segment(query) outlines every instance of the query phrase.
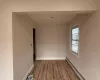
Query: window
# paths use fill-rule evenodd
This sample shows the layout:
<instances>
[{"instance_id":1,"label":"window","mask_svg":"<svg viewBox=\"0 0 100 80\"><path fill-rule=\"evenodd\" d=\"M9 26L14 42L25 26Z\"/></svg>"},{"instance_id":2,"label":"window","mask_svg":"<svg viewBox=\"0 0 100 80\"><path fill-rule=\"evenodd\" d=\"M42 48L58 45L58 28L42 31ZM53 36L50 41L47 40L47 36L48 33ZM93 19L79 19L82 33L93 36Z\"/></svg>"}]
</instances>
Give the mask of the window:
<instances>
[{"instance_id":1,"label":"window","mask_svg":"<svg viewBox=\"0 0 100 80\"><path fill-rule=\"evenodd\" d=\"M71 44L72 42L71 46L71 49L74 53L78 55L79 47L79 27L77 26L73 28L72 27L72 31L71 35L72 33L72 37Z\"/></svg>"}]
</instances>

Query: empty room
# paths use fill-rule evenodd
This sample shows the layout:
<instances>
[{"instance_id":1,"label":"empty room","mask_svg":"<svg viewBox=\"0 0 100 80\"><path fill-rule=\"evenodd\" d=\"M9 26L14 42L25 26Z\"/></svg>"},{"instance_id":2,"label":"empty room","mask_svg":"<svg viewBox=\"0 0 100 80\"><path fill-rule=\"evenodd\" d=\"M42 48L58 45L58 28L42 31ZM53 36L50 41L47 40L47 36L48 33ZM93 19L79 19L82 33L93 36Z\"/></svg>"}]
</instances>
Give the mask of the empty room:
<instances>
[{"instance_id":1,"label":"empty room","mask_svg":"<svg viewBox=\"0 0 100 80\"><path fill-rule=\"evenodd\" d=\"M99 7L100 1L96 0L42 0L36 0L38 1L32 0L10 0L6 1L0 0L0 80L100 80L100 35L99 37L100 31L100 14Z\"/></svg>"}]
</instances>

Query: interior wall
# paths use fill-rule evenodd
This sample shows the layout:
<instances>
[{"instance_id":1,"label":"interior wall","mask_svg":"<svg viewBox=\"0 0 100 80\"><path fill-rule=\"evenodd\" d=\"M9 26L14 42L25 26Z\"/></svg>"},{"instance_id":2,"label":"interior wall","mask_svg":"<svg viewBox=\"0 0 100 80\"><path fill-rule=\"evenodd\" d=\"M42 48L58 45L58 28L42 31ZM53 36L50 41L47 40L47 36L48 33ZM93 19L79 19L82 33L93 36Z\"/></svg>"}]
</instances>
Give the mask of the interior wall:
<instances>
[{"instance_id":1,"label":"interior wall","mask_svg":"<svg viewBox=\"0 0 100 80\"><path fill-rule=\"evenodd\" d=\"M33 27L35 27L35 25L31 19L25 15L15 15L15 13L13 13L13 18L12 16L13 20L13 62L14 60L13 64L14 70L13 68L14 72L14 80L23 80L23 79L27 73L30 68L33 67L33 46L30 44L33 44Z\"/></svg>"},{"instance_id":2,"label":"interior wall","mask_svg":"<svg viewBox=\"0 0 100 80\"><path fill-rule=\"evenodd\" d=\"M100 12L96 12L91 15L79 15L70 22L69 27L69 51L67 55L67 56L69 59L78 70L83 76L86 80L100 80L100 35L99 37L100 33ZM80 32L79 36L80 34L79 39L79 57L78 57L71 52L70 49L71 43L70 45L71 37L70 38L71 33L70 35L71 27L73 27L75 25L79 24L77 25L79 25Z\"/></svg>"},{"instance_id":3,"label":"interior wall","mask_svg":"<svg viewBox=\"0 0 100 80\"><path fill-rule=\"evenodd\" d=\"M10 80L14 79L13 78L13 74L12 76L13 72L13 63L12 65L13 61L13 56L12 41L12 34L11 36L12 32L12 27L8 27L11 26L12 26L10 21L12 21L12 16L8 14L7 15L5 14L0 13L0 80L3 80L5 77L5 80L9 79ZM7 74L6 77L3 75ZM6 19L5 17L6 15Z\"/></svg>"},{"instance_id":4,"label":"interior wall","mask_svg":"<svg viewBox=\"0 0 100 80\"><path fill-rule=\"evenodd\" d=\"M67 1L69 0L62 0L64 1L60 0L59 1L57 0L48 0L50 1L46 0L42 1L34 0L0 0L0 80L13 80L13 44L12 27L12 12L21 12L38 11L82 11L95 10L99 8L98 6L97 8L97 2L95 5L93 1L93 5L90 0L86 1L78 0L73 0ZM5 78L5 74L6 72L6 76ZM99 5L99 2L98 3Z\"/></svg>"},{"instance_id":5,"label":"interior wall","mask_svg":"<svg viewBox=\"0 0 100 80\"><path fill-rule=\"evenodd\" d=\"M4 9L3 8L4 2L3 2L0 0L0 80L4 80L2 79L7 80L13 80L13 55L12 40L12 14L11 14L7 11Z\"/></svg>"},{"instance_id":6,"label":"interior wall","mask_svg":"<svg viewBox=\"0 0 100 80\"><path fill-rule=\"evenodd\" d=\"M56 59L60 60L58 59L65 59L65 58L67 51L67 40L68 42L67 35L67 29L66 25L62 25L58 24L54 25L51 24L50 26L50 24L46 25L43 24L36 27L36 43L37 49L36 47L37 51L36 49L37 55L37 59L41 60L45 59L49 60L50 58L51 60L54 59L54 60Z\"/></svg>"}]
</instances>

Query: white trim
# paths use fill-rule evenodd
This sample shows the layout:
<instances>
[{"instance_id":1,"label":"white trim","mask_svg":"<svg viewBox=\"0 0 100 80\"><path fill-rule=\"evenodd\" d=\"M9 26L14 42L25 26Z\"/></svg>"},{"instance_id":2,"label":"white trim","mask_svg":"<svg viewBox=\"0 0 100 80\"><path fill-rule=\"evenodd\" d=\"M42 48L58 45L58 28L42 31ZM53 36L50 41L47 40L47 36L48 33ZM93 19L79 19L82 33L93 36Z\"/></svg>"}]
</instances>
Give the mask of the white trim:
<instances>
[{"instance_id":1,"label":"white trim","mask_svg":"<svg viewBox=\"0 0 100 80\"><path fill-rule=\"evenodd\" d=\"M70 49L70 53L71 53L78 58L79 58L79 53L77 54L71 50Z\"/></svg>"},{"instance_id":2,"label":"white trim","mask_svg":"<svg viewBox=\"0 0 100 80\"><path fill-rule=\"evenodd\" d=\"M42 57L35 59L38 60L65 60L66 58L65 57L61 58L49 58Z\"/></svg>"},{"instance_id":3,"label":"white trim","mask_svg":"<svg viewBox=\"0 0 100 80\"><path fill-rule=\"evenodd\" d=\"M70 52L75 56L78 58L79 58L80 53L79 55L80 49L80 27L78 23L77 25L73 25L70 29L70 46L69 44L70 48ZM78 47L78 53L76 54L72 49L72 29L76 27L73 26L77 26L79 29L79 34Z\"/></svg>"},{"instance_id":4,"label":"white trim","mask_svg":"<svg viewBox=\"0 0 100 80\"><path fill-rule=\"evenodd\" d=\"M70 62L71 61L68 61L67 57L66 59L67 61L72 68L76 74L80 79L81 80L86 80L82 77L83 76L79 74L79 73L75 68Z\"/></svg>"},{"instance_id":5,"label":"white trim","mask_svg":"<svg viewBox=\"0 0 100 80\"><path fill-rule=\"evenodd\" d=\"M27 80L26 79L28 75L32 70L34 67L34 65L32 65L24 77L23 80Z\"/></svg>"}]
</instances>

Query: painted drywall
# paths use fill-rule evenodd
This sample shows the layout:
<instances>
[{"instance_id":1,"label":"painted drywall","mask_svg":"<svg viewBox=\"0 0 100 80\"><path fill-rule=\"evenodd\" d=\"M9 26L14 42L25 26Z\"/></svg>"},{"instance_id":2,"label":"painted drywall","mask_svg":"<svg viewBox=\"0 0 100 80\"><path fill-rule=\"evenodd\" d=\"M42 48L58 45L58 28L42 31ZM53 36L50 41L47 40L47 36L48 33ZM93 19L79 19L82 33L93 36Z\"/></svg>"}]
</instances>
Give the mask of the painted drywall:
<instances>
[{"instance_id":1,"label":"painted drywall","mask_svg":"<svg viewBox=\"0 0 100 80\"><path fill-rule=\"evenodd\" d=\"M29 17L25 15L15 15L15 13L13 13L13 18L12 16L13 24L12 22L13 26L12 24L13 28L13 66L14 76L14 80L23 80L23 79L27 73L28 71L31 67L32 65L33 67L33 46L30 44L33 44L33 28L36 27L34 23L30 18L29 20Z\"/></svg>"},{"instance_id":2,"label":"painted drywall","mask_svg":"<svg viewBox=\"0 0 100 80\"><path fill-rule=\"evenodd\" d=\"M38 12L39 11L35 12L31 12L27 14L38 24L65 24L73 19L78 12L74 13L71 11L44 11ZM52 17L53 17L53 18L52 19Z\"/></svg>"},{"instance_id":3,"label":"painted drywall","mask_svg":"<svg viewBox=\"0 0 100 80\"><path fill-rule=\"evenodd\" d=\"M1 6L5 3L1 2L0 3L0 80L4 80L2 79L7 80L13 80L13 55L12 40L12 14L10 13L6 13L9 12L3 9L2 8Z\"/></svg>"},{"instance_id":4,"label":"painted drywall","mask_svg":"<svg viewBox=\"0 0 100 80\"><path fill-rule=\"evenodd\" d=\"M67 39L68 41L67 36L67 29L66 25L60 24L51 25L47 25L43 24L45 25L40 25L36 27L36 47L37 51L36 49L37 55L37 59L40 60L47 59L45 60L50 60L55 59L53 60L58 59L58 60L61 59L65 59L68 47L67 49L68 44L67 46Z\"/></svg>"},{"instance_id":5,"label":"painted drywall","mask_svg":"<svg viewBox=\"0 0 100 80\"><path fill-rule=\"evenodd\" d=\"M97 10L98 8L97 3L95 1L87 0L45 0L41 1L35 0L23 0L25 1L21 0L13 0L15 1L11 0L10 0L6 1L6 2L9 7L10 4L10 8L14 11L17 12L15 11L20 12L32 11L30 12L35 11L80 11L93 10Z\"/></svg>"},{"instance_id":6,"label":"painted drywall","mask_svg":"<svg viewBox=\"0 0 100 80\"><path fill-rule=\"evenodd\" d=\"M78 70L83 76L86 80L100 80L100 35L99 37L100 33L100 12L96 12L91 15L77 15L76 18L75 18L70 22L69 27L69 51L67 55L67 56L69 59ZM78 23L80 30L79 36L80 34L79 39L79 57L78 57L71 52L70 49L71 44L70 43L71 39L70 41L71 37L70 39L71 27L73 27L75 24L76 26Z\"/></svg>"},{"instance_id":7,"label":"painted drywall","mask_svg":"<svg viewBox=\"0 0 100 80\"><path fill-rule=\"evenodd\" d=\"M41 1L35 0L0 0L0 80L13 80L13 44L12 27L12 12L27 12L32 11L30 12L35 11L82 11L95 10L99 7L96 7L96 4L95 4L89 0L90 1L80 0L68 0L70 1L64 0L45 0ZM5 76L6 73L6 78Z\"/></svg>"}]
</instances>

